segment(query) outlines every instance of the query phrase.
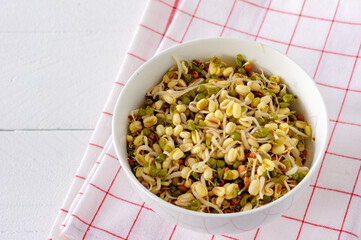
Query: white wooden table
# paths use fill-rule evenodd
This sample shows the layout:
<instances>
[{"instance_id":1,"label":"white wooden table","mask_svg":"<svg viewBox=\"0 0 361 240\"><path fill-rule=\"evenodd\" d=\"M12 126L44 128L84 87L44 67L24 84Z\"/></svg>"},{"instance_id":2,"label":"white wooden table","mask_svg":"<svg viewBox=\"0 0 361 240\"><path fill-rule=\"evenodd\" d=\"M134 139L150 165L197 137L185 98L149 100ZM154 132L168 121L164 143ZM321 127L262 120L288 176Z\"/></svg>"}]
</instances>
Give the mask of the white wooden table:
<instances>
[{"instance_id":1,"label":"white wooden table","mask_svg":"<svg viewBox=\"0 0 361 240\"><path fill-rule=\"evenodd\" d=\"M0 239L46 239L49 231L66 193L106 99L108 93L114 81L146 4L146 0L129 1L125 0L109 0L105 1L91 0L32 0L9 0L0 2L0 168Z\"/></svg>"}]
</instances>

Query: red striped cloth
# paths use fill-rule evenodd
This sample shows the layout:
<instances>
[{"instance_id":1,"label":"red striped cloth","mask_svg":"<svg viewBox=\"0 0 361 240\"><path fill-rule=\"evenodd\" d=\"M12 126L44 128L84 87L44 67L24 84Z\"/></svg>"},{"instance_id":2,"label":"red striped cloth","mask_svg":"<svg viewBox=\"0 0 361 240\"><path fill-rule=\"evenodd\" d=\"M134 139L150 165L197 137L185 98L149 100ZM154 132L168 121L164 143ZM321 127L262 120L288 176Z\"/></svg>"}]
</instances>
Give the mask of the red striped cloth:
<instances>
[{"instance_id":1,"label":"red striped cloth","mask_svg":"<svg viewBox=\"0 0 361 240\"><path fill-rule=\"evenodd\" d=\"M114 85L83 159L48 239L229 239L359 239L361 227L361 183L359 179L361 168L360 138L361 134L361 66L360 58L361 38L361 2L357 0L293 0L229 0L225 1L207 0L162 0L149 2L146 10L120 72L119 77ZM111 138L111 121L115 102L126 81L135 70L156 53L169 47L189 40L219 36L250 39L269 45L288 55L305 68L308 73L313 76L327 104L330 120L330 137L325 156L316 178L302 197L283 215L277 219L252 231L232 236L217 236L193 232L163 220L147 206L130 187L115 155Z\"/></svg>"}]
</instances>

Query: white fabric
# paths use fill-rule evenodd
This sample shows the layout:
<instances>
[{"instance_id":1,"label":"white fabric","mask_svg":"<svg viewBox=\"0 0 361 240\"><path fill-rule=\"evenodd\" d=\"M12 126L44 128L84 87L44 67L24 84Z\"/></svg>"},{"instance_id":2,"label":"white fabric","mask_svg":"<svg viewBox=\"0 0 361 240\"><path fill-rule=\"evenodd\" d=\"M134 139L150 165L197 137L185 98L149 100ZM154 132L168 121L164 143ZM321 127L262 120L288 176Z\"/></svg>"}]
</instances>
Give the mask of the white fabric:
<instances>
[{"instance_id":1,"label":"white fabric","mask_svg":"<svg viewBox=\"0 0 361 240\"><path fill-rule=\"evenodd\" d=\"M51 231L49 238L54 240L71 239L312 239L358 239L361 228L360 214L361 210L361 187L359 177L361 166L361 158L359 138L361 134L361 68L360 64L361 24L361 2L356 0L345 1L335 0L312 1L298 0L249 1L245 0L229 0L225 1L207 0L171 0L167 1L150 1L147 7L117 80L114 85L99 121L68 193ZM316 180L299 200L281 217L257 229L241 234L229 236L215 236L193 232L168 222L149 209L131 188L115 156L111 138L111 126L112 114L116 100L128 78L142 63L158 52L185 41L218 36L252 39L271 46L287 54L302 66L315 79L328 107L331 130L331 136L324 160Z\"/></svg>"}]
</instances>

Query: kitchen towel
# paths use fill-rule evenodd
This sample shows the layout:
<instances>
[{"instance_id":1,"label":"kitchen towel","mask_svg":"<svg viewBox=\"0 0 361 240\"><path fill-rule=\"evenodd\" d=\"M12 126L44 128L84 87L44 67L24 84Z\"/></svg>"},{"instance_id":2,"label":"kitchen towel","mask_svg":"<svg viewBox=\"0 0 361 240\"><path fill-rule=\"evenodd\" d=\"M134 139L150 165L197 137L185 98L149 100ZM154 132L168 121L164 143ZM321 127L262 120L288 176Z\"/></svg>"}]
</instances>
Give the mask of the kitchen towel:
<instances>
[{"instance_id":1,"label":"kitchen towel","mask_svg":"<svg viewBox=\"0 0 361 240\"><path fill-rule=\"evenodd\" d=\"M361 230L361 182L359 178L361 167L360 137L361 133L361 61L360 57L361 37L361 0L236 0L150 0L125 59L118 78L115 82L69 191L53 225L49 238L53 240L80 239L226 239L359 239ZM330 120L330 138L321 166L315 179L301 198L290 209L277 219L248 232L232 235L214 235L190 231L161 218L143 202L129 184L115 154L111 136L111 125L113 109L118 96L128 79L135 70L155 54L170 47L186 41L208 37L228 37L254 40L273 47L286 54L302 66L314 79L327 105Z\"/></svg>"}]
</instances>

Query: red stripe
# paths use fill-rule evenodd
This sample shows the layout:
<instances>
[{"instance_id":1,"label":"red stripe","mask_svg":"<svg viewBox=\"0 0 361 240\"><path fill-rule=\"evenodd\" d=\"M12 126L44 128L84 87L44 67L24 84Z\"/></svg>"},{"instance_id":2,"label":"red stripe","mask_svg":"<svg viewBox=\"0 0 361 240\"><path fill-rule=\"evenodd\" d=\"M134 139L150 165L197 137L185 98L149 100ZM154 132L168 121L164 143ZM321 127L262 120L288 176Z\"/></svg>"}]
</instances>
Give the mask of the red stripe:
<instances>
[{"instance_id":1,"label":"red stripe","mask_svg":"<svg viewBox=\"0 0 361 240\"><path fill-rule=\"evenodd\" d=\"M348 91L361 93L361 90L352 89L348 89ZM357 58L361 58L359 57L361 56L357 57Z\"/></svg>"},{"instance_id":2,"label":"red stripe","mask_svg":"<svg viewBox=\"0 0 361 240\"><path fill-rule=\"evenodd\" d=\"M356 185L358 181L361 170L361 166L360 166L355 182L350 197L347 207L343 220L340 231L338 238L338 240L340 239L343 229L346 218L349 210L350 204L351 203L354 191L355 191Z\"/></svg>"},{"instance_id":3,"label":"red stripe","mask_svg":"<svg viewBox=\"0 0 361 240\"><path fill-rule=\"evenodd\" d=\"M324 53L326 53L338 55L348 57L353 57L351 58L358 57L359 59L359 56L357 56L349 54L340 53L331 51L324 50Z\"/></svg>"},{"instance_id":4,"label":"red stripe","mask_svg":"<svg viewBox=\"0 0 361 240\"><path fill-rule=\"evenodd\" d=\"M66 213L68 213L68 210L66 210L62 208L59 210L62 211Z\"/></svg>"},{"instance_id":5,"label":"red stripe","mask_svg":"<svg viewBox=\"0 0 361 240\"><path fill-rule=\"evenodd\" d=\"M230 236L224 235L220 235L223 237L224 237L234 240L238 240L238 239Z\"/></svg>"},{"instance_id":6,"label":"red stripe","mask_svg":"<svg viewBox=\"0 0 361 240\"><path fill-rule=\"evenodd\" d=\"M319 85L332 88L343 90L347 90L345 88L334 86L323 83L318 82L314 82L318 85Z\"/></svg>"},{"instance_id":7,"label":"red stripe","mask_svg":"<svg viewBox=\"0 0 361 240\"><path fill-rule=\"evenodd\" d=\"M125 84L123 83L117 82L113 82L116 84L123 86L125 86Z\"/></svg>"},{"instance_id":8,"label":"red stripe","mask_svg":"<svg viewBox=\"0 0 361 240\"><path fill-rule=\"evenodd\" d=\"M74 175L74 177L85 180L86 178L78 175Z\"/></svg>"},{"instance_id":9,"label":"red stripe","mask_svg":"<svg viewBox=\"0 0 361 240\"><path fill-rule=\"evenodd\" d=\"M331 119L328 121L335 122L336 122L344 124L357 126L361 126L361 124L347 122L332 120Z\"/></svg>"},{"instance_id":10,"label":"red stripe","mask_svg":"<svg viewBox=\"0 0 361 240\"><path fill-rule=\"evenodd\" d=\"M141 24L139 24L139 26L147 29L157 34L162 35L162 40L164 36L165 37L177 43L181 43L179 41L172 38L160 32L156 31L156 30L149 27L145 25Z\"/></svg>"},{"instance_id":11,"label":"red stripe","mask_svg":"<svg viewBox=\"0 0 361 240\"><path fill-rule=\"evenodd\" d=\"M149 27L143 24L139 24L139 26L147 29L151 31L160 35L162 35L164 34L160 32L155 30L155 29Z\"/></svg>"},{"instance_id":12,"label":"red stripe","mask_svg":"<svg viewBox=\"0 0 361 240\"><path fill-rule=\"evenodd\" d=\"M113 185L113 184L119 173L121 168L121 166L120 166L117 171L117 172L112 181L106 193L103 198L103 199L98 208L89 225L88 226L88 227L82 239L84 240L90 228L90 227L93 223L96 217L99 212L99 211L103 204L110 190Z\"/></svg>"},{"instance_id":13,"label":"red stripe","mask_svg":"<svg viewBox=\"0 0 361 240\"><path fill-rule=\"evenodd\" d=\"M258 37L264 22L268 12L271 4L272 2L272 0L270 0L268 5L266 9L266 11L264 15L261 23L258 30L254 40L257 40Z\"/></svg>"},{"instance_id":14,"label":"red stripe","mask_svg":"<svg viewBox=\"0 0 361 240\"><path fill-rule=\"evenodd\" d=\"M104 114L111 116L113 116L113 114L108 112L101 112Z\"/></svg>"},{"instance_id":15,"label":"red stripe","mask_svg":"<svg viewBox=\"0 0 361 240\"><path fill-rule=\"evenodd\" d=\"M304 46L294 44L290 44L290 46L303 49L315 51L320 52L322 52L322 50ZM336 52L324 50L323 52L326 53L343 56L348 57L356 57L355 55L347 54ZM281 41L280 41L264 37L258 36L258 38L259 38L273 42L285 45L287 45L289 44ZM231 29L238 32L245 33L236 29ZM228 27L226 27L230 29L232 28ZM246 34L249 35L253 35L251 34ZM359 55L358 58L360 58Z\"/></svg>"},{"instance_id":16,"label":"red stripe","mask_svg":"<svg viewBox=\"0 0 361 240\"><path fill-rule=\"evenodd\" d=\"M344 24L357 25L361 25L361 23L349 22L337 20L335 20L335 22Z\"/></svg>"},{"instance_id":17,"label":"red stripe","mask_svg":"<svg viewBox=\"0 0 361 240\"><path fill-rule=\"evenodd\" d=\"M127 54L136 58L142 61L146 62L148 60L145 60L145 59L138 56L132 53L128 52L127 53Z\"/></svg>"},{"instance_id":18,"label":"red stripe","mask_svg":"<svg viewBox=\"0 0 361 240\"><path fill-rule=\"evenodd\" d=\"M177 227L177 225L175 225L170 236L169 240L171 240Z\"/></svg>"},{"instance_id":19,"label":"red stripe","mask_svg":"<svg viewBox=\"0 0 361 240\"><path fill-rule=\"evenodd\" d=\"M172 10L167 22L165 29L162 35L162 37L158 46L158 48L160 44L163 40L168 30L170 25L172 22L177 9L177 7L179 4L179 0L176 0L173 5L172 8ZM172 39L170 39L174 41L176 40Z\"/></svg>"},{"instance_id":20,"label":"red stripe","mask_svg":"<svg viewBox=\"0 0 361 240\"><path fill-rule=\"evenodd\" d=\"M122 201L138 206L142 206L143 205L133 202L132 202L128 200L121 198L109 192L108 195ZM90 185L105 193L106 193L106 191L92 183L89 183L89 185ZM144 207L144 208L153 212L155 212L152 209L145 206Z\"/></svg>"},{"instance_id":21,"label":"red stripe","mask_svg":"<svg viewBox=\"0 0 361 240\"><path fill-rule=\"evenodd\" d=\"M179 12L183 13L187 15L191 16L193 15L180 9L176 7L175 6L175 11L176 10ZM174 8L174 6L171 5L166 2L165 2L161 0L156 0L159 2L169 7Z\"/></svg>"},{"instance_id":22,"label":"red stripe","mask_svg":"<svg viewBox=\"0 0 361 240\"><path fill-rule=\"evenodd\" d=\"M127 236L126 239L129 239L129 237L134 227L135 223L136 223L143 208L145 203L143 201L143 203L134 221L130 229L130 231L129 231Z\"/></svg>"},{"instance_id":23,"label":"red stripe","mask_svg":"<svg viewBox=\"0 0 361 240\"><path fill-rule=\"evenodd\" d=\"M240 1L248 4L259 8L266 9L268 9L266 7L256 4L255 3L244 0L240 0ZM284 13L286 13L285 11Z\"/></svg>"},{"instance_id":24,"label":"red stripe","mask_svg":"<svg viewBox=\"0 0 361 240\"><path fill-rule=\"evenodd\" d=\"M211 240L214 240L215 235L212 235L212 236Z\"/></svg>"},{"instance_id":25,"label":"red stripe","mask_svg":"<svg viewBox=\"0 0 361 240\"><path fill-rule=\"evenodd\" d=\"M340 110L338 114L336 121L335 119L335 124L333 130L331 134L330 140L328 146L326 150L326 153L329 153L328 150L332 137L336 128L337 123L338 125L339 119L340 117L344 106L345 100L346 99L349 88L349 87L351 83L356 66L357 62L357 58L355 58L354 64L352 70L347 86L345 94L341 105ZM359 56L361 48L361 43L360 45L357 54L357 56ZM357 159L355 160L360 160L358 159ZM334 155L336 155L335 153ZM339 156L341 156L340 154Z\"/></svg>"},{"instance_id":26,"label":"red stripe","mask_svg":"<svg viewBox=\"0 0 361 240\"><path fill-rule=\"evenodd\" d=\"M336 123L336 125L338 120L339 122L339 118L341 114L345 101L348 91L350 85L353 77L354 72L357 62L357 58L355 58L354 64L352 70L349 81L348 82L345 95L342 102L340 110L337 117ZM361 44L360 44L357 54L357 56L359 56L361 48Z\"/></svg>"},{"instance_id":27,"label":"red stripe","mask_svg":"<svg viewBox=\"0 0 361 240\"><path fill-rule=\"evenodd\" d=\"M327 151L326 153L328 154L337 156L347 158L361 161L361 158L353 157L340 154L329 152Z\"/></svg>"},{"instance_id":28,"label":"red stripe","mask_svg":"<svg viewBox=\"0 0 361 240\"><path fill-rule=\"evenodd\" d=\"M258 36L257 35L258 38L270 41L276 43L283 44L284 45L288 45L288 43L277 40L271 39L266 37Z\"/></svg>"},{"instance_id":29,"label":"red stripe","mask_svg":"<svg viewBox=\"0 0 361 240\"><path fill-rule=\"evenodd\" d=\"M345 191L343 191L335 189L328 188L312 185L309 186L312 187L313 187L324 190L337 192L340 193L350 195L352 195L356 197L361 198L361 195L356 194L347 192Z\"/></svg>"},{"instance_id":30,"label":"red stripe","mask_svg":"<svg viewBox=\"0 0 361 240\"><path fill-rule=\"evenodd\" d=\"M257 237L259 232L260 228L258 228L255 235L254 240L256 240Z\"/></svg>"},{"instance_id":31,"label":"red stripe","mask_svg":"<svg viewBox=\"0 0 361 240\"><path fill-rule=\"evenodd\" d=\"M321 227L327 229L339 232L341 230L327 226L322 225L309 222L300 220L300 219L295 218L283 215L281 216L287 219L294 220L299 222L303 222L310 225L317 227ZM342 232L355 236L357 239L358 237L359 236L351 232L342 230Z\"/></svg>"},{"instance_id":32,"label":"red stripe","mask_svg":"<svg viewBox=\"0 0 361 240\"><path fill-rule=\"evenodd\" d=\"M223 27L223 25L222 24L211 21L210 20L195 16L193 17L195 18L202 21L210 23L217 26ZM228 28L230 27L225 27Z\"/></svg>"},{"instance_id":33,"label":"red stripe","mask_svg":"<svg viewBox=\"0 0 361 240\"><path fill-rule=\"evenodd\" d=\"M336 86L329 85L324 83L316 82L314 82L318 85L324 86L326 87L338 89L342 90L346 90L346 88L344 88ZM348 89L348 91L356 92L361 93L361 90L352 89ZM359 56L354 56L357 58L359 58Z\"/></svg>"},{"instance_id":34,"label":"red stripe","mask_svg":"<svg viewBox=\"0 0 361 240\"><path fill-rule=\"evenodd\" d=\"M116 237L121 239L126 240L126 239L120 236L106 230L95 226L89 224L76 215L73 214L70 216L74 217L84 224L96 229L104 232Z\"/></svg>"},{"instance_id":35,"label":"red stripe","mask_svg":"<svg viewBox=\"0 0 361 240\"><path fill-rule=\"evenodd\" d=\"M93 143L89 143L89 145L97 147L101 149L105 148L101 146Z\"/></svg>"},{"instance_id":36,"label":"red stripe","mask_svg":"<svg viewBox=\"0 0 361 240\"><path fill-rule=\"evenodd\" d=\"M234 9L235 5L237 1L238 0L235 0L233 4L226 20L225 25L224 25L220 34L220 36L222 36L227 25L231 15Z\"/></svg>"},{"instance_id":37,"label":"red stripe","mask_svg":"<svg viewBox=\"0 0 361 240\"><path fill-rule=\"evenodd\" d=\"M191 19L186 29L182 38L180 42L182 43L183 42L186 35L188 31L193 20L198 9L201 2L201 0L199 0L194 12L192 16L191 15Z\"/></svg>"},{"instance_id":38,"label":"red stripe","mask_svg":"<svg viewBox=\"0 0 361 240\"><path fill-rule=\"evenodd\" d=\"M108 153L105 153L105 155L106 155L117 160L118 160L118 158Z\"/></svg>"},{"instance_id":39,"label":"red stripe","mask_svg":"<svg viewBox=\"0 0 361 240\"><path fill-rule=\"evenodd\" d=\"M322 59L325 48L329 38L332 27L337 13L340 2L340 0L338 0L336 8L334 13L333 18L330 25L326 38L325 42L324 43L323 48L321 52L321 55L317 64L315 72L313 78L315 79L316 74L317 74L320 63Z\"/></svg>"},{"instance_id":40,"label":"red stripe","mask_svg":"<svg viewBox=\"0 0 361 240\"><path fill-rule=\"evenodd\" d=\"M306 0L304 0L299 14L298 17L295 27L293 32L289 43L287 47L286 54L288 54L289 49L294 37L296 31L301 17L304 7Z\"/></svg>"}]
</instances>

